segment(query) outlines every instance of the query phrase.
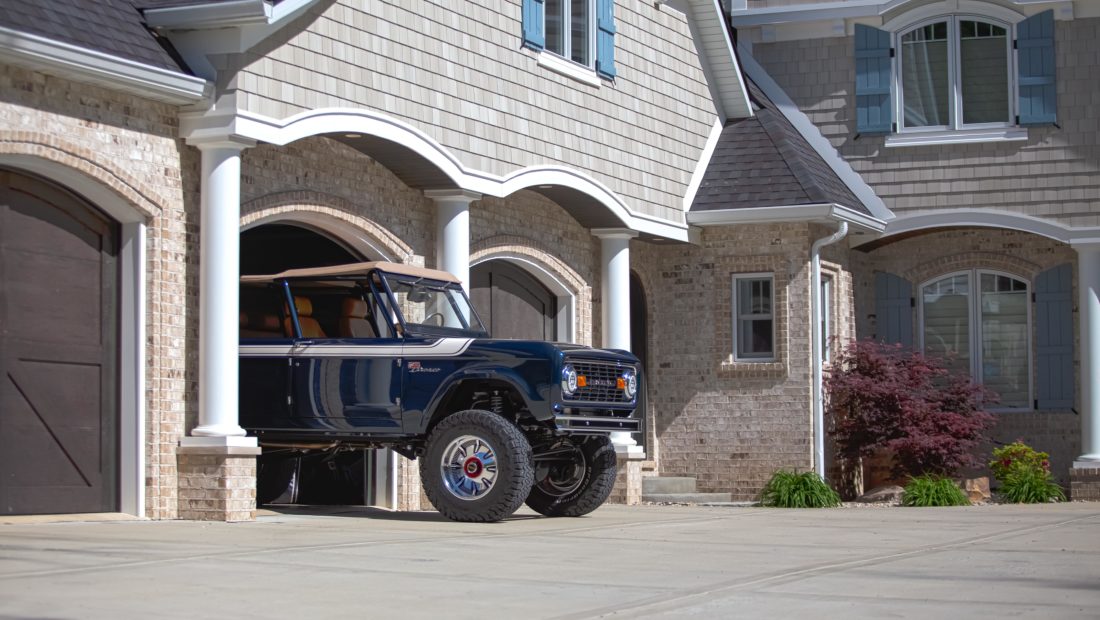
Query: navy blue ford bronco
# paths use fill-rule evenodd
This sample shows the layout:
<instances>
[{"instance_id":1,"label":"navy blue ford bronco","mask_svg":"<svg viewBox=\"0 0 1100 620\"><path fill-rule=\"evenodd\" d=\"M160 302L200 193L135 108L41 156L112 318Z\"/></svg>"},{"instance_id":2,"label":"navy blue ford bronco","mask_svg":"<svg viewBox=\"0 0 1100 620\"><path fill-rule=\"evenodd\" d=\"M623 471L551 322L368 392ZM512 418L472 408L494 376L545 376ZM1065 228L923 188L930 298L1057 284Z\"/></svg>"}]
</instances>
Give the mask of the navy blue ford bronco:
<instances>
[{"instance_id":1,"label":"navy blue ford bronco","mask_svg":"<svg viewBox=\"0 0 1100 620\"><path fill-rule=\"evenodd\" d=\"M635 414L641 376L639 360L628 352L536 341L490 339L458 280L448 272L383 262L290 270L273 275L241 276L240 422L266 450L341 451L388 447L407 457L423 459L420 469L423 486L431 503L445 516L456 521L497 521L510 515L523 503L546 516L583 516L600 506L610 494L616 475L616 456L608 435L613 432L638 432L641 424Z\"/></svg>"}]
</instances>

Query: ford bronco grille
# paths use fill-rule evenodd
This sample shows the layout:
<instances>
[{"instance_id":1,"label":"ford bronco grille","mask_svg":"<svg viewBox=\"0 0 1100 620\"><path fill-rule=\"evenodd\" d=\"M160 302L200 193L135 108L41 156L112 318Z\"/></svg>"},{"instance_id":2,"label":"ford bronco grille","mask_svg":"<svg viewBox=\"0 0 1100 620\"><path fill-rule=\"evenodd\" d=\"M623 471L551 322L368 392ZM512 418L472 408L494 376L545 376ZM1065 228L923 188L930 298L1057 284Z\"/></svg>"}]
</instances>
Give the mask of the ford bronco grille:
<instances>
[{"instance_id":1,"label":"ford bronco grille","mask_svg":"<svg viewBox=\"0 0 1100 620\"><path fill-rule=\"evenodd\" d=\"M619 388L617 383L623 372L632 367L598 362L582 361L570 361L579 377L584 377L584 387L579 386L573 395L564 400L578 402L613 403L629 404L632 400L626 396L625 391Z\"/></svg>"}]
</instances>

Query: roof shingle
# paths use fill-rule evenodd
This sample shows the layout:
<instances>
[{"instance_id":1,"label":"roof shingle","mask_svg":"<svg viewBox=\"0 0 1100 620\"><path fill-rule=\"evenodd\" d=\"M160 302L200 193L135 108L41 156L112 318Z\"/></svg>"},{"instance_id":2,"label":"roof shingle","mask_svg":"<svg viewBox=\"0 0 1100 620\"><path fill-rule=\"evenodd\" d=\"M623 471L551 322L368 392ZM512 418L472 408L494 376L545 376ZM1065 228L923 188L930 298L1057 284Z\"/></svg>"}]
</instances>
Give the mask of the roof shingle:
<instances>
[{"instance_id":1,"label":"roof shingle","mask_svg":"<svg viewBox=\"0 0 1100 620\"><path fill-rule=\"evenodd\" d=\"M753 118L731 120L724 127L690 210L697 211L835 203L868 214L868 210L790 122L750 79L746 81L756 114Z\"/></svg>"}]
</instances>

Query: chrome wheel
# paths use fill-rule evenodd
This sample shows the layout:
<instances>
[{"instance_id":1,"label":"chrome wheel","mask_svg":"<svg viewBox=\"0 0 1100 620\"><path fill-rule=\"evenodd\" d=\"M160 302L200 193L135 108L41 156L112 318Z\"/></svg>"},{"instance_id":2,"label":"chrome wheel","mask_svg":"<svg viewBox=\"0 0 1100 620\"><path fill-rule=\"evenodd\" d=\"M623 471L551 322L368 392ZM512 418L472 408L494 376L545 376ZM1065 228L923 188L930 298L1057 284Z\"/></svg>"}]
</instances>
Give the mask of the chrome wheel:
<instances>
[{"instance_id":1,"label":"chrome wheel","mask_svg":"<svg viewBox=\"0 0 1100 620\"><path fill-rule=\"evenodd\" d=\"M492 490L497 477L497 465L495 451L491 445L481 438L473 435L462 435L450 442L443 451L440 467L445 488L454 496L463 500L472 500L479 499Z\"/></svg>"}]
</instances>

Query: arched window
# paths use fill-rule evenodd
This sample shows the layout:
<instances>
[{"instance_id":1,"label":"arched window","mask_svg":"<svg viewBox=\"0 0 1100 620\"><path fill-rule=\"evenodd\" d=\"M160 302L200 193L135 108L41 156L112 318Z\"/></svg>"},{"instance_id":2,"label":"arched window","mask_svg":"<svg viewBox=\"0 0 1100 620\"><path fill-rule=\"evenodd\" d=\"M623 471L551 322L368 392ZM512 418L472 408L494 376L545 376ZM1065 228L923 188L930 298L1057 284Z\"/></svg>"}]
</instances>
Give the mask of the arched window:
<instances>
[{"instance_id":1,"label":"arched window","mask_svg":"<svg viewBox=\"0 0 1100 620\"><path fill-rule=\"evenodd\" d=\"M988 19L966 16L951 16L922 23L898 34L900 119L902 129L958 129L970 127L1008 126L1013 118L1011 25Z\"/></svg>"},{"instance_id":2,"label":"arched window","mask_svg":"<svg viewBox=\"0 0 1100 620\"><path fill-rule=\"evenodd\" d=\"M945 275L922 285L920 292L920 332L922 348L927 355L949 358L949 367L969 371L974 379L998 395L1000 408L1025 408L1030 406L1031 398L1029 289L1027 282L1009 274L983 270L970 270Z\"/></svg>"}]
</instances>

